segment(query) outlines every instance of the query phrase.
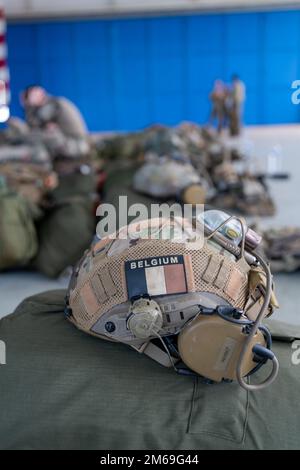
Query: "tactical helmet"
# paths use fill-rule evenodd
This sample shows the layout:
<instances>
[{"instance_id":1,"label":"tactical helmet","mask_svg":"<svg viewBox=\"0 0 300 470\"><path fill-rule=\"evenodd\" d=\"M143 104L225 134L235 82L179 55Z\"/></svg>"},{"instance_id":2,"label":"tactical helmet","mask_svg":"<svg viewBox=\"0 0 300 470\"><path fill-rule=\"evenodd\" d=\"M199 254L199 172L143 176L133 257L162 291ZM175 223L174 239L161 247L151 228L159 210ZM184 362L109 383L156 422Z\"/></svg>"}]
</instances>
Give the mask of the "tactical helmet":
<instances>
[{"instance_id":1,"label":"tactical helmet","mask_svg":"<svg viewBox=\"0 0 300 470\"><path fill-rule=\"evenodd\" d=\"M131 224L112 236L94 243L74 270L67 296L66 314L70 321L83 331L106 340L124 343L149 356L166 367L173 367L179 373L197 375L208 381L237 380L244 388L253 389L262 388L276 377L279 364L270 349L271 341L269 331L260 323L263 317L272 313L276 303L272 291L270 272L265 262L252 251L257 240L241 220L239 234L235 219L221 213L219 226L215 229L219 211L209 211L201 219L193 222L177 217L172 220L162 219L153 219ZM273 359L273 372L264 384L249 385L244 378L255 371L268 360Z\"/></svg>"}]
</instances>

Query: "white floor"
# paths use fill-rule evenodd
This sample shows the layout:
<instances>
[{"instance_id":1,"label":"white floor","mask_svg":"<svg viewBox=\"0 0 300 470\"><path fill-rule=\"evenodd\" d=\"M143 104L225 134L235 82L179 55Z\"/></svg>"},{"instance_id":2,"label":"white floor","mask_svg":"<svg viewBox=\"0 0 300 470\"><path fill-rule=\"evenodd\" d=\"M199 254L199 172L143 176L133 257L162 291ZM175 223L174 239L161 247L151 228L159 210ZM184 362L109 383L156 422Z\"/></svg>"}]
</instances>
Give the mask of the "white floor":
<instances>
[{"instance_id":1,"label":"white floor","mask_svg":"<svg viewBox=\"0 0 300 470\"><path fill-rule=\"evenodd\" d=\"M5 315L11 313L22 300L27 297L44 291L56 289L63 289L67 287L68 283L68 279L51 280L37 272L17 271L16 272L0 273L0 318Z\"/></svg>"},{"instance_id":2,"label":"white floor","mask_svg":"<svg viewBox=\"0 0 300 470\"><path fill-rule=\"evenodd\" d=\"M263 227L278 227L286 225L295 225L300 226L300 148L300 126L278 126L248 127L239 142L256 158L256 162L262 170L266 169L270 160L267 156L275 145L282 150L282 171L290 172L291 178L287 181L278 181L270 180L270 188L277 205L277 213L274 217L257 220ZM19 271L0 275L0 317L12 312L17 305L26 297L42 291L66 287L67 279L52 281L37 273ZM300 273L286 275L282 274L275 277L277 293L281 306L280 310L276 313L277 318L294 323L300 324L299 288L300 284Z\"/></svg>"}]
</instances>

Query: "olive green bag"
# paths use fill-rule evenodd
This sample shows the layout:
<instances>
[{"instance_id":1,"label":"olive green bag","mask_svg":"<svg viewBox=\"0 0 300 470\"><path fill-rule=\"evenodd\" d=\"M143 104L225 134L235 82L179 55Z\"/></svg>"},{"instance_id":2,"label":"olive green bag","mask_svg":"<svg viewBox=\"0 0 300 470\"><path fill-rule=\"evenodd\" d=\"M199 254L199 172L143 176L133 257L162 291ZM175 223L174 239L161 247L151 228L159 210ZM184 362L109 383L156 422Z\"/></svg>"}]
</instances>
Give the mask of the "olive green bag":
<instances>
[{"instance_id":1,"label":"olive green bag","mask_svg":"<svg viewBox=\"0 0 300 470\"><path fill-rule=\"evenodd\" d=\"M46 210L43 218L37 225L37 229L39 241L39 249L36 257L33 262L34 267L46 275L52 278L58 277L66 268L73 265L80 259L83 254L84 250L88 248L91 242L95 231L96 219L94 214L92 194L95 186L95 178L93 174L87 175L83 175L79 173L74 173L60 178L59 185L52 193L51 206Z\"/></svg>"},{"instance_id":2,"label":"olive green bag","mask_svg":"<svg viewBox=\"0 0 300 470\"><path fill-rule=\"evenodd\" d=\"M0 270L27 265L35 255L38 249L37 236L35 228L31 209L27 201L21 196L13 192L6 188L0 188Z\"/></svg>"},{"instance_id":3,"label":"olive green bag","mask_svg":"<svg viewBox=\"0 0 300 470\"><path fill-rule=\"evenodd\" d=\"M46 275L53 278L58 277L66 268L75 264L81 257L90 244L92 240L95 229L95 217L93 216L92 205L90 199L79 197L73 197L60 202L46 212L45 216L37 226L39 241L39 247L37 255L33 261L34 267Z\"/></svg>"}]
</instances>

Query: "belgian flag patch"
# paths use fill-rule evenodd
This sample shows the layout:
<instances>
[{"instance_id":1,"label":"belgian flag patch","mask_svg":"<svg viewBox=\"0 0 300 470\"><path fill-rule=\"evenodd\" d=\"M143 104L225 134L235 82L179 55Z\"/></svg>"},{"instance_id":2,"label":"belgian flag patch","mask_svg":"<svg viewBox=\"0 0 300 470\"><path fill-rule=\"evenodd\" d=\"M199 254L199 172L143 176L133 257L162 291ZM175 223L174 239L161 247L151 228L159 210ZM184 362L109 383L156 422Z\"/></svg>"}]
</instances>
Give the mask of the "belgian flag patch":
<instances>
[{"instance_id":1,"label":"belgian flag patch","mask_svg":"<svg viewBox=\"0 0 300 470\"><path fill-rule=\"evenodd\" d=\"M171 255L169 256L155 257L136 260L125 261L125 270L128 298L130 299L137 296L148 295L152 297L157 296L171 294L187 293L187 286L184 259L183 255Z\"/></svg>"}]
</instances>

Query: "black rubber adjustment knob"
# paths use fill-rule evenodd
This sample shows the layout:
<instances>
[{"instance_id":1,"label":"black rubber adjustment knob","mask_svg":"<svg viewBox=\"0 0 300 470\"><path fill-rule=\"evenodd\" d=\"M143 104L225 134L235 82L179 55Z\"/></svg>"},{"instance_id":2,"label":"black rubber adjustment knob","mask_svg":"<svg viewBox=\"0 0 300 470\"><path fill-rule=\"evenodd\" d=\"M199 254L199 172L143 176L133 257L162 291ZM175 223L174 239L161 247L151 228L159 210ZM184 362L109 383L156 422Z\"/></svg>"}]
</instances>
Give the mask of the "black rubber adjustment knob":
<instances>
[{"instance_id":1,"label":"black rubber adjustment knob","mask_svg":"<svg viewBox=\"0 0 300 470\"><path fill-rule=\"evenodd\" d=\"M105 328L108 333L113 333L115 331L116 327L114 323L110 321L110 322L105 323Z\"/></svg>"}]
</instances>

